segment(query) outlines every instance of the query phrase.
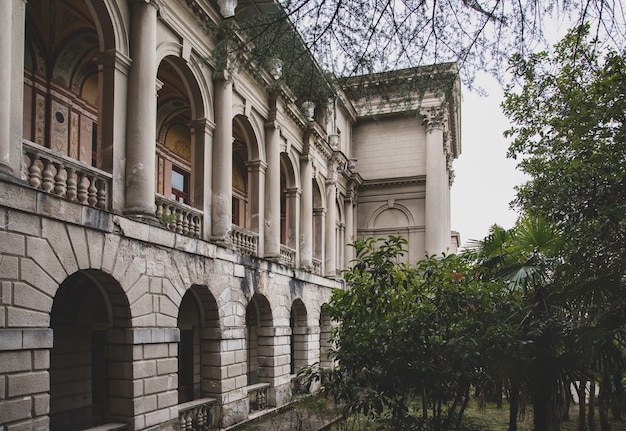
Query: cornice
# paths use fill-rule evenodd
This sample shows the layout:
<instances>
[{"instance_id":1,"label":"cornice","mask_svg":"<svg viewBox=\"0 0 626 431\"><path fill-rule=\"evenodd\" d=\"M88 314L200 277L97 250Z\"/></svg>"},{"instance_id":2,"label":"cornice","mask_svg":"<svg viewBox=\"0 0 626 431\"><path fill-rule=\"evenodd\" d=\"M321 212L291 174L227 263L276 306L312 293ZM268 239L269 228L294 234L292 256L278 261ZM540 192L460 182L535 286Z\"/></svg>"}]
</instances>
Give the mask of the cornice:
<instances>
[{"instance_id":1,"label":"cornice","mask_svg":"<svg viewBox=\"0 0 626 431\"><path fill-rule=\"evenodd\" d=\"M420 175L418 176L404 177L369 180L363 180L359 186L363 188L380 188L392 186L405 185L420 185L426 183L426 175Z\"/></svg>"}]
</instances>

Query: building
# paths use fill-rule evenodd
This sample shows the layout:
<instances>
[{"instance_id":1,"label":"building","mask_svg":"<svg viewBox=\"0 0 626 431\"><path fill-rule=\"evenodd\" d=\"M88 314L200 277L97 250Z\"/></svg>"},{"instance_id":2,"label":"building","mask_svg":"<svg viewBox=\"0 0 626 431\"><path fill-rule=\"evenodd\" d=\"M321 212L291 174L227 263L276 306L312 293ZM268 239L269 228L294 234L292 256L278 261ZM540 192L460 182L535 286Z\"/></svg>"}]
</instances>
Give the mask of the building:
<instances>
[{"instance_id":1,"label":"building","mask_svg":"<svg viewBox=\"0 0 626 431\"><path fill-rule=\"evenodd\" d=\"M256 409L287 404L295 390L294 373L304 364L325 361L331 323L321 310L334 288L341 288L340 271L354 258L349 244L355 237L400 234L409 238L409 259L418 260L427 253L455 252L459 237L450 231L449 198L452 160L460 153L459 81L445 93L429 93L410 102L420 115L406 115L407 108L382 99L374 119L364 101L339 90L334 102L307 112L285 89L268 92L262 82L276 79L263 68L259 78L246 69L229 76L206 60L216 42L201 26L244 10L263 10L254 0L240 0L234 9L207 0L4 0L0 2L0 311L0 430L77 430L108 424L98 430L199 429L242 422ZM409 79L420 71L399 71L393 76ZM372 84L389 76L371 76ZM378 98L375 84L368 95Z\"/></svg>"}]
</instances>

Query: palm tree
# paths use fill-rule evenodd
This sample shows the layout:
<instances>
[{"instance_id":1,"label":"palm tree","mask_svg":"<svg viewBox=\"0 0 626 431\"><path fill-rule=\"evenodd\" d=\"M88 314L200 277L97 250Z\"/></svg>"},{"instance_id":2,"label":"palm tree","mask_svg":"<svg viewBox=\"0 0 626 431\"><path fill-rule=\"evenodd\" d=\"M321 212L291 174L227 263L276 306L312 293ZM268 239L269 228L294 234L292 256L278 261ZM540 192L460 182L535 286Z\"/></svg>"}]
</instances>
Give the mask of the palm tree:
<instances>
[{"instance_id":1,"label":"palm tree","mask_svg":"<svg viewBox=\"0 0 626 431\"><path fill-rule=\"evenodd\" d=\"M569 398L570 370L577 367L575 356L568 349L566 337L570 332L566 330L568 322L566 309L555 294L555 276L561 263L559 259L560 237L553 227L540 217L527 215L519 220L512 230L505 230L495 225L486 239L479 242L473 251L476 255L477 261L487 277L499 279L508 286L512 295L518 295L521 301L521 307L515 317L519 323L516 343L509 344L510 352L503 352L508 358L508 364L499 366L507 380L510 392L510 409L509 431L515 431L519 394L527 391L533 408L535 430L558 431L564 403Z\"/></svg>"}]
</instances>

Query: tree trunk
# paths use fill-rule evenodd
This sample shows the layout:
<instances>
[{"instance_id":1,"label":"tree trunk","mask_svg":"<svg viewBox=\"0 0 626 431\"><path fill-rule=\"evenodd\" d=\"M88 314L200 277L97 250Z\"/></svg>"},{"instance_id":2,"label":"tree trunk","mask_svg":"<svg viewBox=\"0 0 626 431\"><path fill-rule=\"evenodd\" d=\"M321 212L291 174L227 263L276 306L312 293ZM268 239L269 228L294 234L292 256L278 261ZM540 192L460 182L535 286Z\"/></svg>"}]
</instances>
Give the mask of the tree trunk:
<instances>
[{"instance_id":1,"label":"tree trunk","mask_svg":"<svg viewBox=\"0 0 626 431\"><path fill-rule=\"evenodd\" d=\"M511 382L510 396L509 401L509 422L508 431L517 431L517 421L519 410L519 387L517 382Z\"/></svg>"},{"instance_id":2,"label":"tree trunk","mask_svg":"<svg viewBox=\"0 0 626 431\"><path fill-rule=\"evenodd\" d=\"M610 379L605 376L600 383L600 389L598 399L598 409L600 421L600 427L601 431L610 431L610 426L608 416L609 411L610 391L610 387L611 383Z\"/></svg>"},{"instance_id":3,"label":"tree trunk","mask_svg":"<svg viewBox=\"0 0 626 431\"><path fill-rule=\"evenodd\" d=\"M577 431L588 431L586 414L587 410L586 401L586 389L587 381L580 381L577 390L579 406L578 411L579 415L578 416L578 426Z\"/></svg>"},{"instance_id":4,"label":"tree trunk","mask_svg":"<svg viewBox=\"0 0 626 431\"><path fill-rule=\"evenodd\" d=\"M595 381L591 380L589 383L589 407L587 419L588 419L588 431L595 431L595 401L596 397L595 394L596 388Z\"/></svg>"}]
</instances>

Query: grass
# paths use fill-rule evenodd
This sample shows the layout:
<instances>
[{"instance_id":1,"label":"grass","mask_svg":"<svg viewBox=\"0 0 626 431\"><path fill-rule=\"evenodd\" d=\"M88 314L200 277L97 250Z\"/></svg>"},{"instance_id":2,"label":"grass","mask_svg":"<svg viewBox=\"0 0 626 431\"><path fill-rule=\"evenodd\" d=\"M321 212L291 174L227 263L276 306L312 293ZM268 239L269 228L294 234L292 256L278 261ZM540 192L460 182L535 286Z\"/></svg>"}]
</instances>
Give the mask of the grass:
<instances>
[{"instance_id":1,"label":"grass","mask_svg":"<svg viewBox=\"0 0 626 431\"><path fill-rule=\"evenodd\" d=\"M361 416L348 418L347 420L335 423L329 428L323 427L340 416L340 412L335 409L332 402L316 397L306 397L284 408L262 417L250 423L236 427L237 431L316 431L323 428L334 431L370 431L374 429L371 419ZM504 403L502 408L497 408L495 404L489 404L483 409L479 409L476 402L471 402L464 416L462 431L508 431L509 404ZM561 431L577 431L578 406L573 404L569 420L561 423ZM518 418L518 431L533 431L533 418L531 410L527 410L525 415ZM612 421L611 426L612 431L626 431L626 422ZM600 431L600 426L597 422L596 430ZM596 413L596 422L599 417Z\"/></svg>"}]
</instances>

